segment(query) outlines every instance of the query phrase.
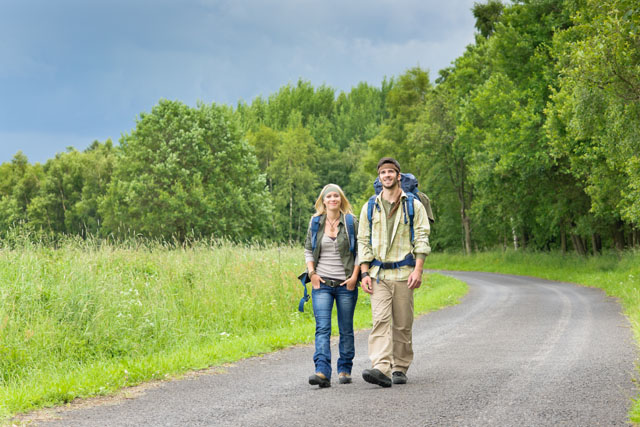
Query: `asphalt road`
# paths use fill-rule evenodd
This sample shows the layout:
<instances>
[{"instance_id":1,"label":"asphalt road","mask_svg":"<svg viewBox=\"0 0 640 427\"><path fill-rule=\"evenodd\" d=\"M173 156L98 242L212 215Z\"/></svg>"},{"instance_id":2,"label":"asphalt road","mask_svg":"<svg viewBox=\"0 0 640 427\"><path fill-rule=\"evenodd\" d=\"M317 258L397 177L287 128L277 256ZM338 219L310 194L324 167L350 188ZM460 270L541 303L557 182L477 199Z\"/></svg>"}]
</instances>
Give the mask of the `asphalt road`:
<instances>
[{"instance_id":1,"label":"asphalt road","mask_svg":"<svg viewBox=\"0 0 640 427\"><path fill-rule=\"evenodd\" d=\"M307 385L307 376L313 373L312 346L301 346L239 362L222 373L203 375L165 383L137 397L56 414L59 419L37 425L56 426L295 426L303 425L412 426L601 426L627 425L627 412L637 391L633 382L637 352L628 320L622 315L619 304L600 290L531 278L481 273L446 273L469 283L470 291L461 304L419 317L414 325L415 361L408 373L409 384L385 389L363 382L360 371L369 367L367 355L367 331L357 332L353 385L339 385L335 377L331 388L321 389Z\"/></svg>"}]
</instances>

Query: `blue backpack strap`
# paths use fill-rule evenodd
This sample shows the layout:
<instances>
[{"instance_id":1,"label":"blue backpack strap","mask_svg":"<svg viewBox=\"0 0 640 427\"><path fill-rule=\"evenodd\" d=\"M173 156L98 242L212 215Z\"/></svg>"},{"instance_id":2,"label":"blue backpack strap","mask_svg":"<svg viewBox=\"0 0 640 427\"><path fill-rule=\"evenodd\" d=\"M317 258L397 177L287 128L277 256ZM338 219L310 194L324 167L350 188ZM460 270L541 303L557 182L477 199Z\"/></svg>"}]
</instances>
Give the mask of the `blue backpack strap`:
<instances>
[{"instance_id":1,"label":"blue backpack strap","mask_svg":"<svg viewBox=\"0 0 640 427\"><path fill-rule=\"evenodd\" d=\"M356 253L356 249L355 244L356 244L355 229L354 218L352 214L345 214L345 220L349 242L349 247L351 252L355 258Z\"/></svg>"},{"instance_id":2,"label":"blue backpack strap","mask_svg":"<svg viewBox=\"0 0 640 427\"><path fill-rule=\"evenodd\" d=\"M304 296L300 299L299 306L298 308L299 312L304 312L304 304L308 301L310 297L307 290L306 285L306 283L310 281L308 277L308 275L305 271L299 278L300 280L304 290Z\"/></svg>"},{"instance_id":3,"label":"blue backpack strap","mask_svg":"<svg viewBox=\"0 0 640 427\"><path fill-rule=\"evenodd\" d=\"M416 261L412 254L408 253L403 260L394 262L386 262L384 263L375 258L370 264L371 267L376 266L380 267L382 269L396 269L400 268L404 266L415 266Z\"/></svg>"},{"instance_id":4,"label":"blue backpack strap","mask_svg":"<svg viewBox=\"0 0 640 427\"><path fill-rule=\"evenodd\" d=\"M310 280L306 272L299 277L304 290L304 294L299 303L298 311L304 312L304 305L310 298L307 290L306 285ZM317 235L319 227L320 216L314 216L311 221L311 227L310 225L311 233L311 239L312 251L315 251L317 244Z\"/></svg>"},{"instance_id":5,"label":"blue backpack strap","mask_svg":"<svg viewBox=\"0 0 640 427\"><path fill-rule=\"evenodd\" d=\"M311 239L312 251L316 251L315 250L317 246L317 234L319 227L320 216L315 216L312 218L311 227Z\"/></svg>"},{"instance_id":6,"label":"blue backpack strap","mask_svg":"<svg viewBox=\"0 0 640 427\"><path fill-rule=\"evenodd\" d=\"M413 244L414 240L414 227L413 223L414 215L414 205L415 195L412 193L406 193L407 197L405 201L405 214L408 214L410 230L411 244ZM406 217L405 222L406 224Z\"/></svg>"},{"instance_id":7,"label":"blue backpack strap","mask_svg":"<svg viewBox=\"0 0 640 427\"><path fill-rule=\"evenodd\" d=\"M374 207L376 204L375 199L376 201L376 195L372 195L368 201L367 210L367 219L368 217L370 235L369 239L370 245L372 241L372 223L373 211ZM378 205L378 210L380 209Z\"/></svg>"}]
</instances>

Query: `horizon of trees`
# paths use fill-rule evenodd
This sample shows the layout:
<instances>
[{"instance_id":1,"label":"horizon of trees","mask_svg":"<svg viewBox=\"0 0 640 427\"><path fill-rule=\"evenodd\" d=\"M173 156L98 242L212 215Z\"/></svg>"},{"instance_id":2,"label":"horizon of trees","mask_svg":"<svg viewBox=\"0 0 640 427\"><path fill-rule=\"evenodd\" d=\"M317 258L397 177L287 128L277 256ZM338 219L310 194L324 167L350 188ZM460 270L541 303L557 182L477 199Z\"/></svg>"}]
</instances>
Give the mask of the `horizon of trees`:
<instances>
[{"instance_id":1,"label":"horizon of trees","mask_svg":"<svg viewBox=\"0 0 640 427\"><path fill-rule=\"evenodd\" d=\"M361 82L345 93L326 86L315 87L305 80L283 86L278 92L233 106L206 104L190 107L178 101L161 100L149 113L141 113L134 128L116 143L96 141L84 151L70 149L41 164L30 164L21 151L0 167L0 237L20 228L36 235L142 236L179 241L197 237L302 242L318 191L328 182L341 185L357 212L372 193L376 161L383 156L395 156L405 171L413 173L432 200L436 219L431 238L434 249L471 251L507 247L599 253L603 248L638 248L640 216L640 7L630 0L521 0L506 4L491 0L473 7L477 30L475 42L432 82L428 70L415 67L376 86Z\"/></svg>"}]
</instances>

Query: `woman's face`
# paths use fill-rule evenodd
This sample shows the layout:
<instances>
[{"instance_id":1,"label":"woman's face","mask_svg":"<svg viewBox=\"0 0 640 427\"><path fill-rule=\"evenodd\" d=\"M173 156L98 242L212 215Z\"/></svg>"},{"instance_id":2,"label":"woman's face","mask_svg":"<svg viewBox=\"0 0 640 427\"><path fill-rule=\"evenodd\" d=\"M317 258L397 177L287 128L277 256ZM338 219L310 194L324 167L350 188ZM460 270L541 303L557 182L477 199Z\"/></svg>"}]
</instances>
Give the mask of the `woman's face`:
<instances>
[{"instance_id":1,"label":"woman's face","mask_svg":"<svg viewBox=\"0 0 640 427\"><path fill-rule=\"evenodd\" d=\"M341 204L341 198L338 192L333 191L326 194L323 200L324 206L325 204L326 209L331 210L339 209Z\"/></svg>"}]
</instances>

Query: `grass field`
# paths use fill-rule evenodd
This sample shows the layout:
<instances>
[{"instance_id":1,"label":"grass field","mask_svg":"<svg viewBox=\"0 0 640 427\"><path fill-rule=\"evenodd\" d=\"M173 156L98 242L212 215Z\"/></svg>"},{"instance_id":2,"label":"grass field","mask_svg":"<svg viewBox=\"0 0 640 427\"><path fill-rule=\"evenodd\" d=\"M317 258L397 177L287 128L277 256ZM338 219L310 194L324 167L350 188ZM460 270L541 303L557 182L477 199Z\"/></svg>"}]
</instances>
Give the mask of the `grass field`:
<instances>
[{"instance_id":1,"label":"grass field","mask_svg":"<svg viewBox=\"0 0 640 427\"><path fill-rule=\"evenodd\" d=\"M158 244L134 243L113 245L102 242L69 241L54 249L49 246L27 243L0 250L0 421L18 413L68 402L76 398L109 394L125 386L217 365L296 344L313 342L314 328L311 304L307 303L305 314L296 311L303 290L296 277L304 268L302 249L297 247L247 246L213 243L194 244L188 248L171 248ZM466 284L434 273L415 295L416 314L456 303L466 291ZM361 292L354 320L358 329L370 327L369 298Z\"/></svg>"},{"instance_id":2,"label":"grass field","mask_svg":"<svg viewBox=\"0 0 640 427\"><path fill-rule=\"evenodd\" d=\"M555 253L535 253L519 251L508 251L504 252L489 252L476 254L469 256L450 254L432 254L428 259L428 268L433 269L496 272L530 276L578 284L602 289L610 296L618 298L626 315L631 323L636 342L640 345L640 252L629 252L623 253L613 252L598 256L592 257ZM630 419L635 423L640 423L640 399L636 398L630 413Z\"/></svg>"}]
</instances>

